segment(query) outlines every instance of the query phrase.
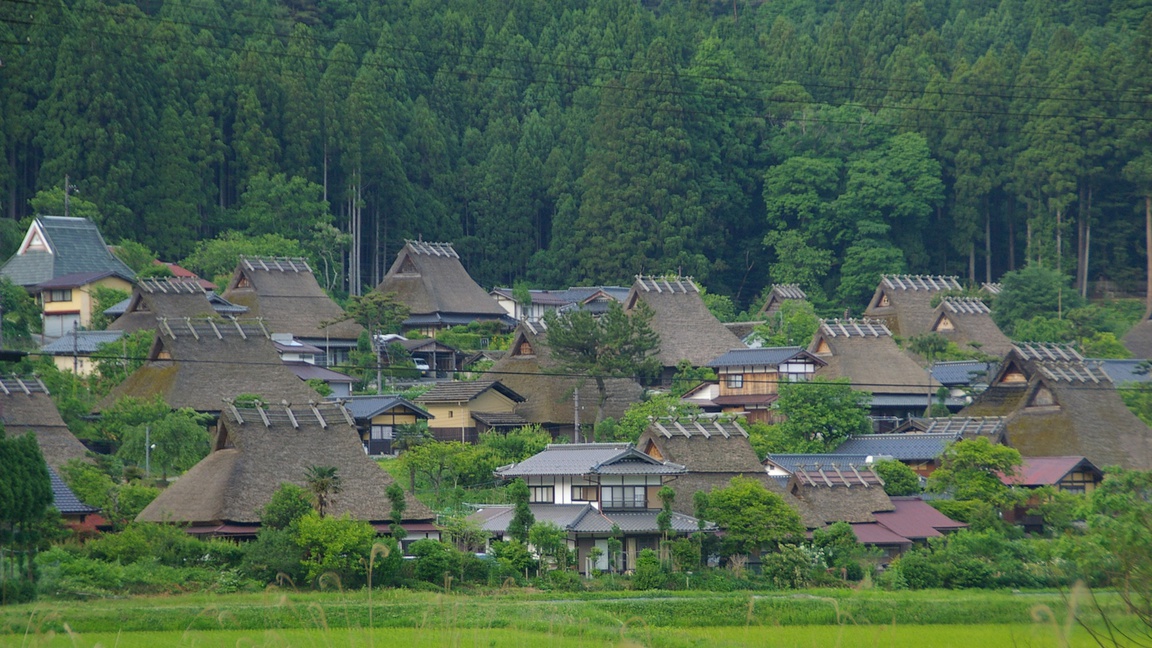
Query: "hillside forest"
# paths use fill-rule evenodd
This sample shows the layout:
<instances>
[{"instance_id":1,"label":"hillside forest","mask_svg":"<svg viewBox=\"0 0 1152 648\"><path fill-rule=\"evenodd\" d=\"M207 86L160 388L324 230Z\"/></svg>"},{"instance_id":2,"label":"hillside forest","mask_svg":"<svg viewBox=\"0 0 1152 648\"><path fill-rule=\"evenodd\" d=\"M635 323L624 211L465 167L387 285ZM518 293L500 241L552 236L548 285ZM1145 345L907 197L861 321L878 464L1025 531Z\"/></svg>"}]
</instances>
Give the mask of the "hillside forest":
<instances>
[{"instance_id":1,"label":"hillside forest","mask_svg":"<svg viewBox=\"0 0 1152 648\"><path fill-rule=\"evenodd\" d=\"M1139 287L1145 276L1144 224L1152 180L1152 2L1048 0L731 0L450 0L17 0L0 4L0 199L6 256L35 212L91 216L111 244L129 240L211 277L214 253L224 248L310 256L334 292L357 294L380 280L406 237L452 242L480 285L630 284L636 273L687 274L744 309L772 282L799 282L822 309L862 309L881 272L954 274L978 284L1035 261L1064 273L1081 293L1102 279L1124 289Z\"/></svg>"}]
</instances>

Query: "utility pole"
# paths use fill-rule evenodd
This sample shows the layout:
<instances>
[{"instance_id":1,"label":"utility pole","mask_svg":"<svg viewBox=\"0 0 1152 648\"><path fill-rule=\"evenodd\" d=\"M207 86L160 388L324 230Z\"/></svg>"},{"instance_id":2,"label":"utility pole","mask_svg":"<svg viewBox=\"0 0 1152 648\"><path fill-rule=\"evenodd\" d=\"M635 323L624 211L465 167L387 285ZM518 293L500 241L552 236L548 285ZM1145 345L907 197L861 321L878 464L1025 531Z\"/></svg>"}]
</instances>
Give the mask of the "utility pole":
<instances>
[{"instance_id":1,"label":"utility pole","mask_svg":"<svg viewBox=\"0 0 1152 648\"><path fill-rule=\"evenodd\" d=\"M77 189L75 185L70 184L70 180L69 175L66 174L64 182L64 216L67 217L70 215L70 194Z\"/></svg>"},{"instance_id":2,"label":"utility pole","mask_svg":"<svg viewBox=\"0 0 1152 648\"><path fill-rule=\"evenodd\" d=\"M150 426L146 426L146 444L145 442L146 450L146 477L150 479L150 453L151 449L150 436Z\"/></svg>"},{"instance_id":3,"label":"utility pole","mask_svg":"<svg viewBox=\"0 0 1152 648\"><path fill-rule=\"evenodd\" d=\"M73 344L74 376L79 376L78 363L79 365L78 348L78 320L73 322Z\"/></svg>"},{"instance_id":4,"label":"utility pole","mask_svg":"<svg viewBox=\"0 0 1152 648\"><path fill-rule=\"evenodd\" d=\"M579 388L577 387L574 392L574 434L573 443L580 443L580 416L579 393Z\"/></svg>"}]
</instances>

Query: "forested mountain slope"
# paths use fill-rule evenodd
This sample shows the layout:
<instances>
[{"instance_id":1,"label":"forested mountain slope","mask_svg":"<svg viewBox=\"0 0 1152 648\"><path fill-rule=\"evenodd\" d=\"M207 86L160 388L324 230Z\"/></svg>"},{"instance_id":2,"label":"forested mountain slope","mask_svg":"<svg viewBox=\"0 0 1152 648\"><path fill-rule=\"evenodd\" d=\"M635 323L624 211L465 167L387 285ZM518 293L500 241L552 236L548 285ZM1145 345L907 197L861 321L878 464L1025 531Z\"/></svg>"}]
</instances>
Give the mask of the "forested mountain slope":
<instances>
[{"instance_id":1,"label":"forested mountain slope","mask_svg":"<svg viewBox=\"0 0 1152 648\"><path fill-rule=\"evenodd\" d=\"M629 283L635 273L681 272L746 306L771 281L801 283L821 304L862 307L880 272L948 273L983 282L1035 258L1084 280L1142 281L1144 199L1152 187L1152 2L1055 0L802 1L466 0L14 0L0 4L0 196L7 219L25 218L38 191L41 209L61 202L65 175L78 187L74 205L91 209L108 240L135 239L172 261L190 254L198 242L234 229L247 235L279 234L341 266L340 231L355 235L352 282L367 287L378 281L406 237L452 241L472 275L485 287L526 279L543 288L582 283Z\"/></svg>"}]
</instances>

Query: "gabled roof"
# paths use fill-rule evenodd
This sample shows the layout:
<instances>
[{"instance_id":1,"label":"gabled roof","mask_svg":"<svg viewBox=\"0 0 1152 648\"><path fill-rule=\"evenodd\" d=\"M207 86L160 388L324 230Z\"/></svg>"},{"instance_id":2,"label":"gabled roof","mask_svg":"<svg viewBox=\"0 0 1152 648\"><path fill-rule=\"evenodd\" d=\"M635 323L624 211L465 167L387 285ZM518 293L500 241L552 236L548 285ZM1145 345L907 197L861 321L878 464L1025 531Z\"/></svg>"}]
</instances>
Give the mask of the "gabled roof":
<instances>
[{"instance_id":1,"label":"gabled roof","mask_svg":"<svg viewBox=\"0 0 1152 648\"><path fill-rule=\"evenodd\" d=\"M98 403L97 410L105 409L124 396L148 399L158 395L173 408L189 407L197 411L212 412L221 410L223 399L243 394L255 394L276 403L283 398L297 405L320 399L319 395L293 374L281 361L266 326L259 320L180 319L174 320L161 319L147 362Z\"/></svg>"},{"instance_id":2,"label":"gabled roof","mask_svg":"<svg viewBox=\"0 0 1152 648\"><path fill-rule=\"evenodd\" d=\"M687 472L684 466L656 459L638 450L631 444L607 443L580 443L576 444L551 444L543 451L518 463L498 468L495 473L504 479L524 476L573 475L609 474L616 475L678 475Z\"/></svg>"},{"instance_id":3,"label":"gabled roof","mask_svg":"<svg viewBox=\"0 0 1152 648\"><path fill-rule=\"evenodd\" d=\"M926 461L935 459L940 456L948 445L962 438L959 433L910 433L908 434L878 434L854 435L837 447L835 453L840 454L879 456L888 456L900 461Z\"/></svg>"},{"instance_id":4,"label":"gabled roof","mask_svg":"<svg viewBox=\"0 0 1152 648\"><path fill-rule=\"evenodd\" d=\"M1116 385L1123 385L1127 383L1136 383L1152 381L1152 371L1148 371L1148 364L1145 360L1135 359L1102 359L1090 361L1096 363L1107 374Z\"/></svg>"},{"instance_id":5,"label":"gabled roof","mask_svg":"<svg viewBox=\"0 0 1152 648\"><path fill-rule=\"evenodd\" d=\"M1074 471L1080 471L1092 473L1099 479L1103 479L1103 472L1084 456L1065 456L1043 457L1033 456L1024 458L1021 466L1016 470L1016 474L1011 477L1001 476L1001 480L1006 484L1032 488L1049 485L1055 485Z\"/></svg>"},{"instance_id":6,"label":"gabled roof","mask_svg":"<svg viewBox=\"0 0 1152 648\"><path fill-rule=\"evenodd\" d=\"M223 296L233 303L248 307L250 316L263 318L271 330L278 333L289 333L299 338L315 340L320 339L356 340L363 329L360 325L348 319L345 312L321 287L306 260L301 258L261 257L241 256L228 287Z\"/></svg>"},{"instance_id":7,"label":"gabled roof","mask_svg":"<svg viewBox=\"0 0 1152 648\"><path fill-rule=\"evenodd\" d=\"M314 380L320 380L327 383L354 383L355 379L345 374L307 362L301 361L284 361L284 365L298 378L303 381Z\"/></svg>"},{"instance_id":8,"label":"gabled roof","mask_svg":"<svg viewBox=\"0 0 1152 648\"><path fill-rule=\"evenodd\" d=\"M660 349L657 356L663 367L674 367L682 360L687 360L694 366L703 366L712 359L730 350L744 346L741 340L712 315L702 300L699 289L690 277L658 277L638 276L625 302L625 309L632 312L641 300L653 310L651 328L660 338Z\"/></svg>"},{"instance_id":9,"label":"gabled roof","mask_svg":"<svg viewBox=\"0 0 1152 648\"><path fill-rule=\"evenodd\" d=\"M63 336L41 348L41 352L50 355L88 355L97 352L99 345L117 341L124 335L124 331L116 330L96 331L81 330L77 331L67 330Z\"/></svg>"},{"instance_id":10,"label":"gabled roof","mask_svg":"<svg viewBox=\"0 0 1152 648\"><path fill-rule=\"evenodd\" d=\"M139 514L137 521L199 524L216 522L259 523L260 512L282 482L306 486L307 469L313 465L336 467L343 491L335 496L329 512L336 517L348 512L353 519L375 522L389 522L391 506L383 493L393 482L392 477L364 454L362 443L350 415L337 403L320 403L260 408L225 408L220 419L220 429L213 452L173 483ZM406 520L429 520L434 516L424 505L407 495Z\"/></svg>"},{"instance_id":11,"label":"gabled roof","mask_svg":"<svg viewBox=\"0 0 1152 648\"><path fill-rule=\"evenodd\" d=\"M1007 416L1007 443L1020 451L1023 456L1085 456L1097 466L1118 465L1125 468L1146 470L1152 468L1152 431L1125 406L1113 382L1096 362L1084 360L1074 349L1052 345L1017 345L1008 355L990 384L961 414L971 416Z\"/></svg>"},{"instance_id":12,"label":"gabled roof","mask_svg":"<svg viewBox=\"0 0 1152 648\"><path fill-rule=\"evenodd\" d=\"M1002 284L998 282L985 282L981 284L982 290L987 293L994 296L999 294L1002 290Z\"/></svg>"},{"instance_id":13,"label":"gabled roof","mask_svg":"<svg viewBox=\"0 0 1152 648\"><path fill-rule=\"evenodd\" d=\"M29 288L37 293L49 290L79 288L109 277L115 276L127 281L132 281L132 277L116 270L95 271L81 272L58 276Z\"/></svg>"},{"instance_id":14,"label":"gabled roof","mask_svg":"<svg viewBox=\"0 0 1152 648\"><path fill-rule=\"evenodd\" d=\"M52 505L62 516L83 515L99 512L101 509L84 504L67 485L52 466L48 467L53 497Z\"/></svg>"},{"instance_id":15,"label":"gabled roof","mask_svg":"<svg viewBox=\"0 0 1152 648\"><path fill-rule=\"evenodd\" d=\"M432 419L432 415L412 402L398 395L381 395L379 396L354 396L341 399L345 407L355 420L368 420L382 413L398 407L406 410L418 418L423 419Z\"/></svg>"},{"instance_id":16,"label":"gabled roof","mask_svg":"<svg viewBox=\"0 0 1152 648\"><path fill-rule=\"evenodd\" d=\"M459 256L450 243L435 243L407 240L387 274L375 290L384 293L394 292L400 302L409 307L411 318L405 325L410 326L420 323L431 323L462 318L465 322L477 320L508 320L506 312L490 295L473 280L461 263Z\"/></svg>"},{"instance_id":17,"label":"gabled roof","mask_svg":"<svg viewBox=\"0 0 1152 648\"><path fill-rule=\"evenodd\" d=\"M906 338L928 332L934 323L932 297L940 291L959 290L963 287L955 276L909 275L883 275L879 284L865 312L865 316L884 319L891 331Z\"/></svg>"},{"instance_id":18,"label":"gabled roof","mask_svg":"<svg viewBox=\"0 0 1152 648\"><path fill-rule=\"evenodd\" d=\"M798 284L773 284L771 290L767 299L759 312L760 315L770 315L778 311L784 301L793 300L803 301L807 299L806 293L802 290Z\"/></svg>"},{"instance_id":19,"label":"gabled roof","mask_svg":"<svg viewBox=\"0 0 1152 648\"><path fill-rule=\"evenodd\" d=\"M500 380L479 380L477 381L456 381L440 383L417 399L417 403L447 403L471 401L490 389L494 390L517 404L525 399L519 394L506 386Z\"/></svg>"},{"instance_id":20,"label":"gabled roof","mask_svg":"<svg viewBox=\"0 0 1152 648\"><path fill-rule=\"evenodd\" d=\"M108 329L129 332L156 328L158 318L210 317L215 314L214 306L209 300L206 292L197 280L184 278L141 279L135 286L122 315L108 325Z\"/></svg>"},{"instance_id":21,"label":"gabled roof","mask_svg":"<svg viewBox=\"0 0 1152 648\"><path fill-rule=\"evenodd\" d=\"M930 369L932 375L937 381L946 386L969 386L976 382L985 384L990 381L997 368L997 364L971 360L964 361L947 361L933 363Z\"/></svg>"},{"instance_id":22,"label":"gabled roof","mask_svg":"<svg viewBox=\"0 0 1152 648\"><path fill-rule=\"evenodd\" d=\"M893 507L892 511L875 513L875 517L878 522L893 532L909 539L920 541L933 537L938 537L944 533L966 528L967 524L950 519L918 497L890 497Z\"/></svg>"},{"instance_id":23,"label":"gabled roof","mask_svg":"<svg viewBox=\"0 0 1152 648\"><path fill-rule=\"evenodd\" d=\"M976 348L985 353L997 356L1007 355L1013 344L1003 333L992 319L990 309L980 299L961 297L945 297L933 312L932 331L957 344L961 349Z\"/></svg>"},{"instance_id":24,"label":"gabled roof","mask_svg":"<svg viewBox=\"0 0 1152 648\"><path fill-rule=\"evenodd\" d=\"M482 380L498 380L524 397L524 401L515 407L515 411L531 423L564 425L573 424L575 420L575 391L581 388L580 421L587 423L596 421L598 396L595 384L590 380L576 376L558 375L559 365L552 357L551 349L547 342L547 329L543 321L524 320L518 324L509 352L493 364ZM624 414L630 405L641 400L644 389L634 380L623 378L610 378L605 380L607 399L604 406L604 416L618 418Z\"/></svg>"},{"instance_id":25,"label":"gabled roof","mask_svg":"<svg viewBox=\"0 0 1152 648\"><path fill-rule=\"evenodd\" d=\"M37 377L20 377L16 375L0 378L0 419L7 434L14 436L22 435L30 431L34 433L39 447L50 468L58 469L72 459L83 459L87 457L87 450L67 427L43 382Z\"/></svg>"},{"instance_id":26,"label":"gabled roof","mask_svg":"<svg viewBox=\"0 0 1152 648\"><path fill-rule=\"evenodd\" d=\"M801 469L792 475L787 489L799 500L805 525L812 528L837 522L858 523L875 522L875 513L891 511L895 508L884 491L882 480L871 471L849 470L828 467L815 470Z\"/></svg>"},{"instance_id":27,"label":"gabled roof","mask_svg":"<svg viewBox=\"0 0 1152 648\"><path fill-rule=\"evenodd\" d=\"M734 349L714 359L707 364L708 367L717 368L737 366L755 367L775 366L792 361L807 361L812 362L818 366L825 366L826 362L800 347L764 347L762 348L748 348Z\"/></svg>"},{"instance_id":28,"label":"gabled roof","mask_svg":"<svg viewBox=\"0 0 1152 648\"><path fill-rule=\"evenodd\" d=\"M869 459L879 459L868 455L835 453L819 454L787 453L772 453L767 456L763 463L772 466L789 473L794 473L801 469L812 470L822 467L865 467L870 463Z\"/></svg>"},{"instance_id":29,"label":"gabled roof","mask_svg":"<svg viewBox=\"0 0 1152 648\"><path fill-rule=\"evenodd\" d=\"M658 510L602 512L588 504L553 504L533 503L529 505L536 521L550 522L569 532L604 534L610 533L615 525L623 533L656 533L659 528L657 522ZM470 516L470 520L477 522L484 531L495 534L505 534L514 514L514 507L507 505L485 505ZM673 512L671 523L673 531L677 533L691 533L700 529L697 520L691 516ZM713 532L717 527L711 523L706 523L704 529Z\"/></svg>"},{"instance_id":30,"label":"gabled roof","mask_svg":"<svg viewBox=\"0 0 1152 648\"><path fill-rule=\"evenodd\" d=\"M897 346L889 330L884 324L871 320L822 320L818 331L807 350L826 361L827 365L817 369L816 375L831 378L848 378L858 389L873 392L875 401L881 394L924 395L925 399L941 385Z\"/></svg>"},{"instance_id":31,"label":"gabled roof","mask_svg":"<svg viewBox=\"0 0 1152 648\"><path fill-rule=\"evenodd\" d=\"M110 252L96 225L90 220L82 218L51 216L38 216L30 226L18 251L0 269L0 276L8 277L14 284L22 286L33 286L62 276L83 273L109 272L130 281L136 274Z\"/></svg>"}]
</instances>

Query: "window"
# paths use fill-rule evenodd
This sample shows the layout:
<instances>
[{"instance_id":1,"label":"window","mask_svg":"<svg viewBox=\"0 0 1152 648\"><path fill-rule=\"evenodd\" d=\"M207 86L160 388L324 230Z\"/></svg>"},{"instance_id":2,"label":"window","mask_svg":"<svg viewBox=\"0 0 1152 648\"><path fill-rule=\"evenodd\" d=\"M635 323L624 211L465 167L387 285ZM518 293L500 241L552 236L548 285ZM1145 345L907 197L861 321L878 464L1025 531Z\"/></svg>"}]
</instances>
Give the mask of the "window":
<instances>
[{"instance_id":1,"label":"window","mask_svg":"<svg viewBox=\"0 0 1152 648\"><path fill-rule=\"evenodd\" d=\"M726 374L726 387L730 389L742 389L744 381L743 378L743 374Z\"/></svg>"},{"instance_id":2,"label":"window","mask_svg":"<svg viewBox=\"0 0 1152 648\"><path fill-rule=\"evenodd\" d=\"M530 486L530 503L554 503L554 486L548 485L550 486Z\"/></svg>"},{"instance_id":3,"label":"window","mask_svg":"<svg viewBox=\"0 0 1152 648\"><path fill-rule=\"evenodd\" d=\"M643 486L605 486L601 488L602 502L603 509L614 509L647 508L646 497L647 488Z\"/></svg>"},{"instance_id":4,"label":"window","mask_svg":"<svg viewBox=\"0 0 1152 648\"><path fill-rule=\"evenodd\" d=\"M594 486L572 486L572 493L571 498L573 502L582 501L586 501L588 502L597 501L597 488Z\"/></svg>"},{"instance_id":5,"label":"window","mask_svg":"<svg viewBox=\"0 0 1152 648\"><path fill-rule=\"evenodd\" d=\"M54 290L48 291L46 301L49 302L67 302L72 300L72 289L66 289L64 290Z\"/></svg>"},{"instance_id":6,"label":"window","mask_svg":"<svg viewBox=\"0 0 1152 648\"><path fill-rule=\"evenodd\" d=\"M393 438L393 430L392 426L380 425L372 425L370 432L372 440L389 440Z\"/></svg>"}]
</instances>

